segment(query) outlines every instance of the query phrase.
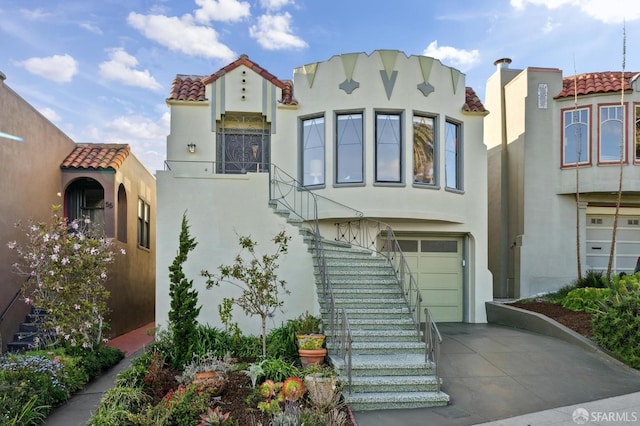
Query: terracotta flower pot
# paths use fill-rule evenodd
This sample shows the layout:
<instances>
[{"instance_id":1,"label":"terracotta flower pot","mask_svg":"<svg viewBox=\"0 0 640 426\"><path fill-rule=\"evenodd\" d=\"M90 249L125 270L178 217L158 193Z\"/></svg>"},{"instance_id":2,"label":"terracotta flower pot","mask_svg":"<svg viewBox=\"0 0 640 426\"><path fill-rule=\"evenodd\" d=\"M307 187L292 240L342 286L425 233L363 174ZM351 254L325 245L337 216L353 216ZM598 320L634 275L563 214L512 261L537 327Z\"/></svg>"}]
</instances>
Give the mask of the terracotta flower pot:
<instances>
[{"instance_id":1,"label":"terracotta flower pot","mask_svg":"<svg viewBox=\"0 0 640 426\"><path fill-rule=\"evenodd\" d=\"M206 371L202 372L197 372L194 378L193 383L199 383L211 388L215 388L214 395L215 396L221 395L224 390L227 382L227 378L224 372L218 371Z\"/></svg>"},{"instance_id":2,"label":"terracotta flower pot","mask_svg":"<svg viewBox=\"0 0 640 426\"><path fill-rule=\"evenodd\" d=\"M298 350L302 365L304 367L311 364L322 365L327 352L326 348L321 348L319 349L300 349Z\"/></svg>"}]
</instances>

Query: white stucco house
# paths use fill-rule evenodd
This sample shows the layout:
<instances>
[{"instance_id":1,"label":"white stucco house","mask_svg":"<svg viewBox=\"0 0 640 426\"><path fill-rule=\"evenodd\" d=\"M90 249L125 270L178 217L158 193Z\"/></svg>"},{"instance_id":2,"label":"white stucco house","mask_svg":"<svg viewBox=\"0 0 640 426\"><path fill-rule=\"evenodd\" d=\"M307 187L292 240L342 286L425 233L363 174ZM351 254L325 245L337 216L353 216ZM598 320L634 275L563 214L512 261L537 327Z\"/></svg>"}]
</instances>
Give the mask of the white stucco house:
<instances>
[{"instance_id":1,"label":"white stucco house","mask_svg":"<svg viewBox=\"0 0 640 426\"><path fill-rule=\"evenodd\" d=\"M429 57L411 56L392 50L337 55L326 61L296 67L293 82L279 79L243 55L229 65L208 76L177 75L166 103L171 109L171 132L167 139L166 169L157 173L158 208L157 227L157 325L166 325L170 306L168 268L176 254L182 214L186 211L191 233L199 242L185 266L187 275L194 280L203 307L200 322L220 326L217 307L223 296L234 295L231 286L207 290L199 271L230 263L238 252L237 235L251 235L265 251L271 250L270 239L283 228L292 237L288 254L282 259L279 274L289 284L284 313L276 313L270 327L307 311L318 313L320 308L315 289L313 260L297 226L288 222L269 205L270 194L282 190L269 184L276 174L298 182L292 196L309 190L325 201L318 204L318 222L324 239L338 240L337 223L364 216L392 226L427 304L431 307L436 321L486 322L484 302L492 299L492 280L487 261L487 151L483 141L483 121L487 112L471 88L465 87L465 75ZM244 332L258 334L258 319L245 318L240 310L233 313ZM384 235L373 235L372 246L384 246Z\"/></svg>"},{"instance_id":2,"label":"white stucco house","mask_svg":"<svg viewBox=\"0 0 640 426\"><path fill-rule=\"evenodd\" d=\"M494 280L494 296L499 297L525 297L557 289L568 284L578 276L578 255L583 273L589 270L606 271L610 252L619 178L622 169L622 192L612 273L633 272L640 250L640 85L637 73L613 72L597 72L565 77L559 68L540 68L510 69L510 59L496 60L497 69L487 82L485 105L492 113L485 118L484 141L489 149L489 264Z\"/></svg>"}]
</instances>

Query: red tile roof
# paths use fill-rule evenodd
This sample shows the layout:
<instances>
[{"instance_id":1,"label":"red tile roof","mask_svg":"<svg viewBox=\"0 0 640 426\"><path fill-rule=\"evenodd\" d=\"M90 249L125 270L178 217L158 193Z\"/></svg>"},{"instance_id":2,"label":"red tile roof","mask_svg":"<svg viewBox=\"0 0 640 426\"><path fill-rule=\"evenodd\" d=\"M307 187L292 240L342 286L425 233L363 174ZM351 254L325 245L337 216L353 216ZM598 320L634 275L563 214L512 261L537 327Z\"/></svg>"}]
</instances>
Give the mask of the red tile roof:
<instances>
[{"instance_id":1,"label":"red tile roof","mask_svg":"<svg viewBox=\"0 0 640 426\"><path fill-rule=\"evenodd\" d=\"M600 93L604 93L619 92L621 88L621 71L614 72L610 71L605 72L589 73L580 74L576 76L563 77L563 86L561 92L555 96L555 99L574 96L577 88L577 95L586 95ZM624 90L631 90L631 79L639 74L638 72L625 72Z\"/></svg>"},{"instance_id":2,"label":"red tile roof","mask_svg":"<svg viewBox=\"0 0 640 426\"><path fill-rule=\"evenodd\" d=\"M105 169L109 168L118 170L130 153L130 146L127 144L77 144L76 148L69 154L61 164L61 168L66 169Z\"/></svg>"},{"instance_id":3,"label":"red tile roof","mask_svg":"<svg viewBox=\"0 0 640 426\"><path fill-rule=\"evenodd\" d=\"M205 92L206 85L214 82L222 76L242 65L243 65L255 72L265 79L281 89L285 89L287 84L270 73L249 59L247 55L241 55L237 60L222 68L213 74L208 76L186 75L177 75L173 82L168 100L189 101L206 101ZM283 95L282 103L293 104L290 92L288 97Z\"/></svg>"},{"instance_id":4,"label":"red tile roof","mask_svg":"<svg viewBox=\"0 0 640 426\"><path fill-rule=\"evenodd\" d=\"M466 87L466 96L465 103L463 106L463 111L468 112L481 112L483 113L487 111L479 98L471 87Z\"/></svg>"}]
</instances>

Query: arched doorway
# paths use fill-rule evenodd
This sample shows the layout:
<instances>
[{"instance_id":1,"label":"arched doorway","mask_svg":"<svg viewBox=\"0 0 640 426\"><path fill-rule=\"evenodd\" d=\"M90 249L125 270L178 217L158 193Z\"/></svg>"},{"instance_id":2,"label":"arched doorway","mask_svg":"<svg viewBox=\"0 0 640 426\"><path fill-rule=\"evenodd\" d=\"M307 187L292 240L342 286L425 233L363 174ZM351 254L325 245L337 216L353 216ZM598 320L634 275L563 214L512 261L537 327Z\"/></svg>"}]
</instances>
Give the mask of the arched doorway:
<instances>
[{"instance_id":1,"label":"arched doorway","mask_svg":"<svg viewBox=\"0 0 640 426\"><path fill-rule=\"evenodd\" d=\"M105 218L104 217L104 190L101 184L94 179L85 177L73 181L65 190L65 204L64 209L66 217L70 220L81 219L90 219L96 230L102 232L104 231Z\"/></svg>"},{"instance_id":2,"label":"arched doorway","mask_svg":"<svg viewBox=\"0 0 640 426\"><path fill-rule=\"evenodd\" d=\"M117 200L117 237L118 241L125 243L127 242L127 200L127 196L126 191L123 184L120 184L118 189Z\"/></svg>"}]
</instances>

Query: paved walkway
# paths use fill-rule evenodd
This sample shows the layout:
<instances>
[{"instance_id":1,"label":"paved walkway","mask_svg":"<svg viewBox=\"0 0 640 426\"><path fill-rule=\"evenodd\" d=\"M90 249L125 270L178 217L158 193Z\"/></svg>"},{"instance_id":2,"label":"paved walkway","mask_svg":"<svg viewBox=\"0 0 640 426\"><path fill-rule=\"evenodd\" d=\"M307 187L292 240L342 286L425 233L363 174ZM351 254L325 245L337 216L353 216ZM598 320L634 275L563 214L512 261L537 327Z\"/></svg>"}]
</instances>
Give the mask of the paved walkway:
<instances>
[{"instance_id":1,"label":"paved walkway","mask_svg":"<svg viewBox=\"0 0 640 426\"><path fill-rule=\"evenodd\" d=\"M635 420L640 425L640 372L629 368L598 351L592 351L555 338L527 331L491 324L459 324L447 323L438 325L444 338L438 372L444 380L443 390L451 396L450 406L425 409L354 412L358 426L385 426L389 425L416 426L432 425L445 426L456 426L482 424L499 425L553 425L596 424L600 425L631 424L602 421L603 417ZM587 423L574 423L571 416L578 407L587 411Z\"/></svg>"},{"instance_id":2,"label":"paved walkway","mask_svg":"<svg viewBox=\"0 0 640 426\"><path fill-rule=\"evenodd\" d=\"M129 367L132 357L146 345L153 341L153 337L147 332L155 327L155 323L150 323L129 333L111 340L108 344L125 351L125 359L101 376L91 382L81 391L73 395L67 403L55 409L47 418L44 425L49 426L84 426L98 408L103 394L113 387L117 374L121 371Z\"/></svg>"}]
</instances>

